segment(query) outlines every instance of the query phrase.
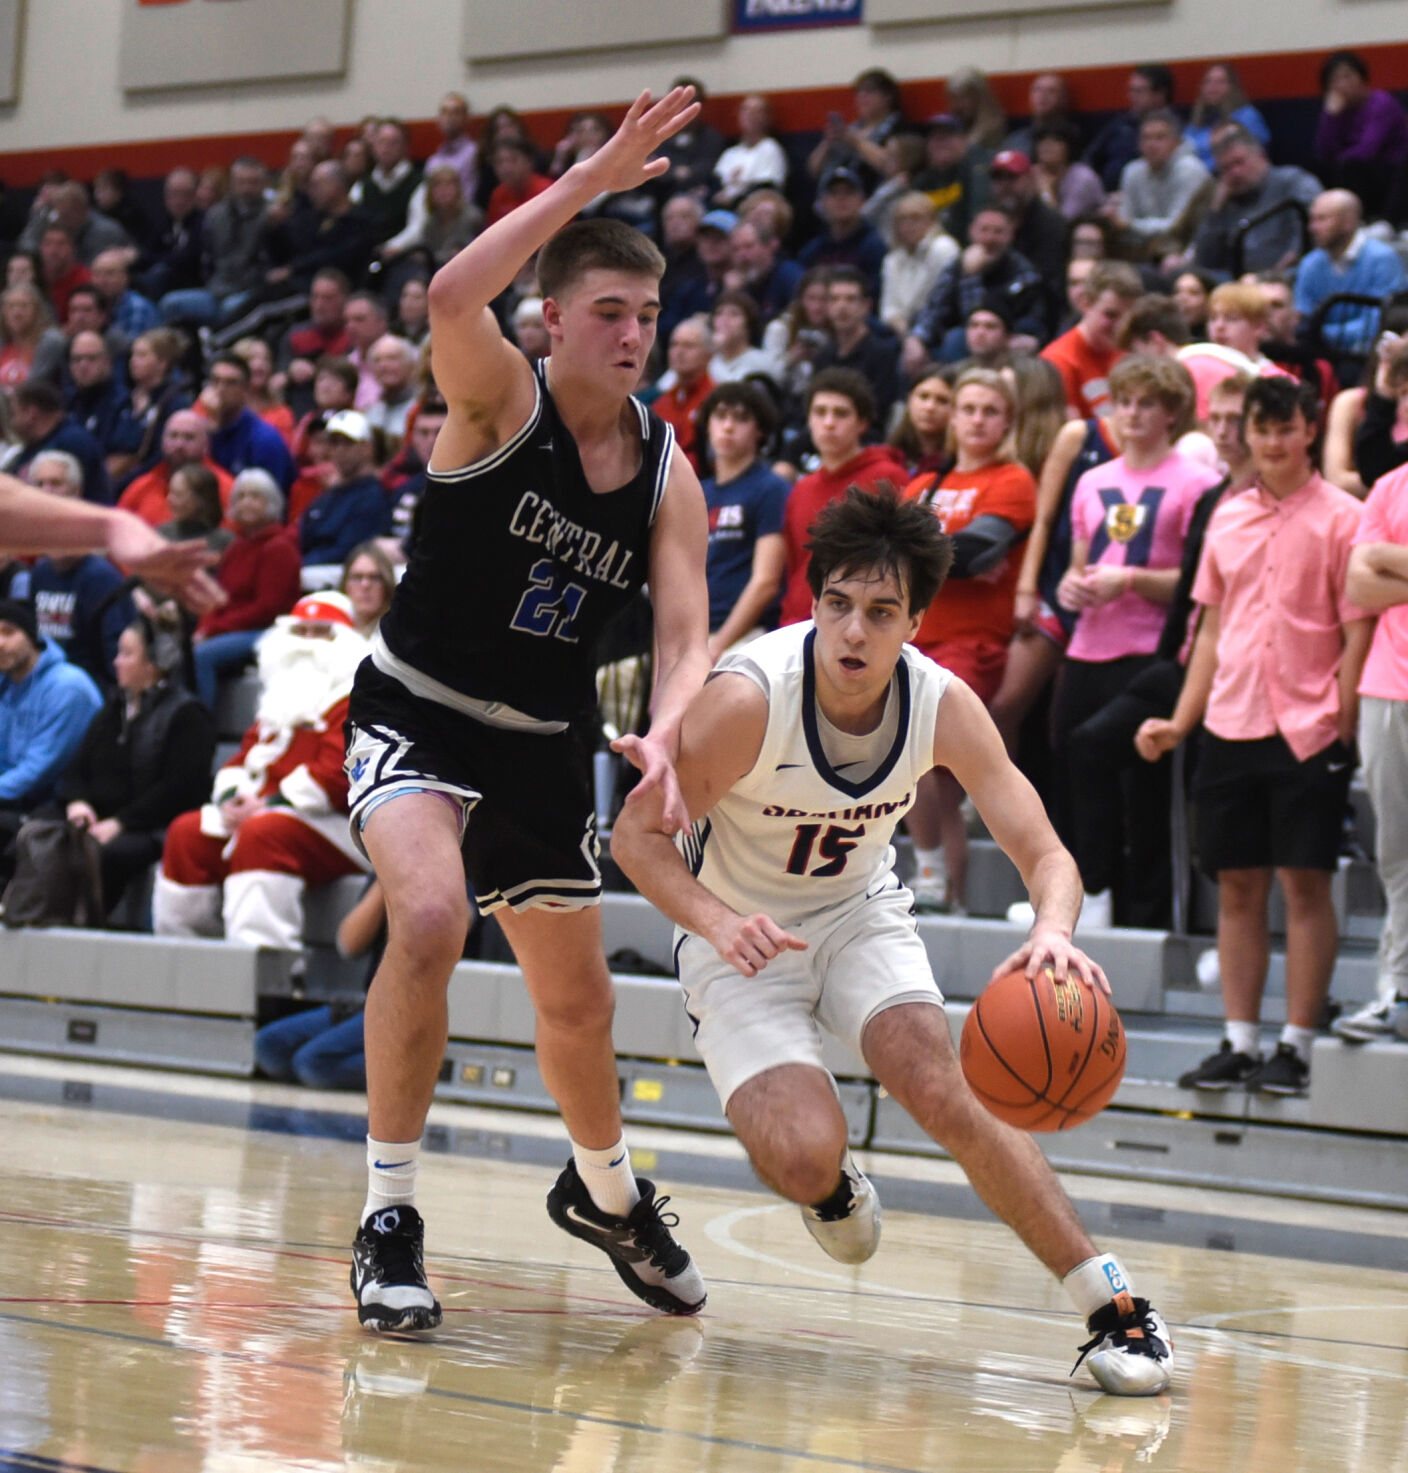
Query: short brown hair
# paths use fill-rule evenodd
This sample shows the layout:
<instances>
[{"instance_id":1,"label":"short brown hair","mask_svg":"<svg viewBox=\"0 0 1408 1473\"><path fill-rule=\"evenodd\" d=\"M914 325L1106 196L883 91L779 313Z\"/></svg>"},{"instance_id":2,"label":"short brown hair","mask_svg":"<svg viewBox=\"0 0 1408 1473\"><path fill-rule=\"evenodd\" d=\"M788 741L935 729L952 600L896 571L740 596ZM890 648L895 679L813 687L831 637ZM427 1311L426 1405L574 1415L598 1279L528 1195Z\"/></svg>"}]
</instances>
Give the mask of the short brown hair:
<instances>
[{"instance_id":1,"label":"short brown hair","mask_svg":"<svg viewBox=\"0 0 1408 1473\"><path fill-rule=\"evenodd\" d=\"M1138 299L1120 334L1120 346L1128 350L1134 342L1156 332L1176 348L1186 345L1190 338L1188 327L1175 301L1170 297L1158 294L1147 294Z\"/></svg>"},{"instance_id":2,"label":"short brown hair","mask_svg":"<svg viewBox=\"0 0 1408 1473\"><path fill-rule=\"evenodd\" d=\"M1135 354L1121 360L1111 371L1109 378L1109 395L1112 403L1140 392L1149 392L1174 419L1169 438L1175 440L1191 429L1196 401L1196 392L1192 375L1184 364L1174 359L1144 354Z\"/></svg>"},{"instance_id":3,"label":"short brown hair","mask_svg":"<svg viewBox=\"0 0 1408 1473\"><path fill-rule=\"evenodd\" d=\"M1112 292L1123 301L1134 303L1143 293L1143 285L1136 268L1124 262L1100 260L1087 278L1086 289L1092 304L1104 292Z\"/></svg>"},{"instance_id":4,"label":"short brown hair","mask_svg":"<svg viewBox=\"0 0 1408 1473\"><path fill-rule=\"evenodd\" d=\"M894 486L882 485L872 492L851 485L843 497L826 505L809 529L807 583L818 599L832 576L851 576L866 572L895 576L908 595L910 615L922 612L933 600L949 571L953 555L952 541L928 507L915 500L904 500Z\"/></svg>"},{"instance_id":5,"label":"short brown hair","mask_svg":"<svg viewBox=\"0 0 1408 1473\"><path fill-rule=\"evenodd\" d=\"M809 382L806 391L806 410L808 415L817 393L834 393L850 400L859 418L868 425L875 423L876 409L875 395L869 381L857 370L839 367L825 368L814 375Z\"/></svg>"},{"instance_id":6,"label":"short brown hair","mask_svg":"<svg viewBox=\"0 0 1408 1473\"><path fill-rule=\"evenodd\" d=\"M590 270L608 270L649 277L658 282L665 270L665 261L657 247L639 230L620 221L606 219L577 220L556 233L542 248L538 258L537 277L540 297L559 299Z\"/></svg>"}]
</instances>

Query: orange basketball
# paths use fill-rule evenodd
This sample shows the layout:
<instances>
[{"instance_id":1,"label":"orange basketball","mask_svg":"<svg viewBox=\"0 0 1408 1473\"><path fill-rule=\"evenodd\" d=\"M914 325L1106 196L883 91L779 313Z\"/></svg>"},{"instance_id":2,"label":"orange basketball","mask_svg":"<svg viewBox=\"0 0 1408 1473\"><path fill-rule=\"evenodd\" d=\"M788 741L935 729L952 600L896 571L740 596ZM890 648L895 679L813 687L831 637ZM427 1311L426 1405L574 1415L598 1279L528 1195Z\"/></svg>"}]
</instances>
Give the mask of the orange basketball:
<instances>
[{"instance_id":1,"label":"orange basketball","mask_svg":"<svg viewBox=\"0 0 1408 1473\"><path fill-rule=\"evenodd\" d=\"M1097 1114L1114 1095L1126 1069L1126 1040L1118 1014L1108 996L1074 976L1058 984L1052 971L1046 968L1033 979L1017 971L997 979L975 1001L962 1030L959 1059L967 1082L989 1111L1005 1122L1028 1131L1053 1132L1076 1126Z\"/></svg>"}]
</instances>

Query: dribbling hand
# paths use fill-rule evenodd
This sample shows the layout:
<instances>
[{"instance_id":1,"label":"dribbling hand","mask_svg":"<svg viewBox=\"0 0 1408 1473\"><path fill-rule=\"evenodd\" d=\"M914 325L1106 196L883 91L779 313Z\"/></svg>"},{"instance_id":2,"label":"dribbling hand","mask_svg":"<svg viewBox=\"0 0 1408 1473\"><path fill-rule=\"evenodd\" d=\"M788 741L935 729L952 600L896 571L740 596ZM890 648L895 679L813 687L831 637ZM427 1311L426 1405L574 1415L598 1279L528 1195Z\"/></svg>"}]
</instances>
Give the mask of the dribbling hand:
<instances>
[{"instance_id":1,"label":"dribbling hand","mask_svg":"<svg viewBox=\"0 0 1408 1473\"><path fill-rule=\"evenodd\" d=\"M1034 978L1040 970L1049 969L1053 971L1058 981L1065 981L1069 975L1077 975L1090 986L1110 996L1111 990L1103 969L1078 947L1059 928L1045 927L1038 922L1025 944L995 967L989 983L1016 970Z\"/></svg>"},{"instance_id":2,"label":"dribbling hand","mask_svg":"<svg viewBox=\"0 0 1408 1473\"><path fill-rule=\"evenodd\" d=\"M767 914L759 913L745 917L731 913L708 938L720 957L746 978L756 976L774 958L786 950L807 950L807 942L778 926Z\"/></svg>"},{"instance_id":3,"label":"dribbling hand","mask_svg":"<svg viewBox=\"0 0 1408 1473\"><path fill-rule=\"evenodd\" d=\"M701 105L694 100L694 89L686 86L674 88L657 102L653 100L649 91L643 92L632 104L615 134L582 165L599 179L599 189L608 192L628 192L669 171L669 160L650 158L657 148L696 117Z\"/></svg>"}]
</instances>

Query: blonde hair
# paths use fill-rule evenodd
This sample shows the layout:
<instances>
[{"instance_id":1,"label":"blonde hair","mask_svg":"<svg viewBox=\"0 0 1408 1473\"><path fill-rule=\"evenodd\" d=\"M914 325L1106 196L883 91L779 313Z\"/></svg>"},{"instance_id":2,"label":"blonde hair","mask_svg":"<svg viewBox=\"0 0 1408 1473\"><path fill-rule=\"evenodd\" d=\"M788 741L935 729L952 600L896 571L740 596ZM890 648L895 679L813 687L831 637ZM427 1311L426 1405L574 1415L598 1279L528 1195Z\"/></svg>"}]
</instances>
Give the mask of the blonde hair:
<instances>
[{"instance_id":1,"label":"blonde hair","mask_svg":"<svg viewBox=\"0 0 1408 1473\"><path fill-rule=\"evenodd\" d=\"M1008 421L1006 432L994 455L994 460L1008 462L1018 459L1016 442L1017 400L1014 388L998 370L975 367L963 370L953 385L953 416L950 421L946 437L946 444L950 453L957 453L956 423L958 399L966 387L981 387L998 394L1006 406Z\"/></svg>"},{"instance_id":2,"label":"blonde hair","mask_svg":"<svg viewBox=\"0 0 1408 1473\"><path fill-rule=\"evenodd\" d=\"M1256 326L1264 326L1269 318L1270 304L1258 284L1238 282L1229 282L1216 287L1209 296L1208 309L1210 314L1215 311L1225 312L1243 319Z\"/></svg>"}]
</instances>

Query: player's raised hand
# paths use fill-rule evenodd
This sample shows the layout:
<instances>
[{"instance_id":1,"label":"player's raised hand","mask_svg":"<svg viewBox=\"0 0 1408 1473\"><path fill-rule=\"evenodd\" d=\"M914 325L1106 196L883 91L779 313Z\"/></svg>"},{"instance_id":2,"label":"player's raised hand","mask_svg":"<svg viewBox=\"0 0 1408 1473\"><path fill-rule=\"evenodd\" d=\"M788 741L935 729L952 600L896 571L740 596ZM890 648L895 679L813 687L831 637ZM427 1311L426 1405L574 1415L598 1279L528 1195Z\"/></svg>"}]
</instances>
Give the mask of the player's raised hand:
<instances>
[{"instance_id":1,"label":"player's raised hand","mask_svg":"<svg viewBox=\"0 0 1408 1473\"><path fill-rule=\"evenodd\" d=\"M618 192L632 190L669 169L669 160L650 158L657 148L696 117L700 109L692 87L675 87L657 102L647 90L633 102L617 131L601 148L580 166L597 177L598 187L603 191Z\"/></svg>"},{"instance_id":2,"label":"player's raised hand","mask_svg":"<svg viewBox=\"0 0 1408 1473\"><path fill-rule=\"evenodd\" d=\"M745 917L730 913L708 939L722 959L746 977L754 977L774 958L786 950L807 950L807 942L778 926L767 914L759 913Z\"/></svg>"}]
</instances>

